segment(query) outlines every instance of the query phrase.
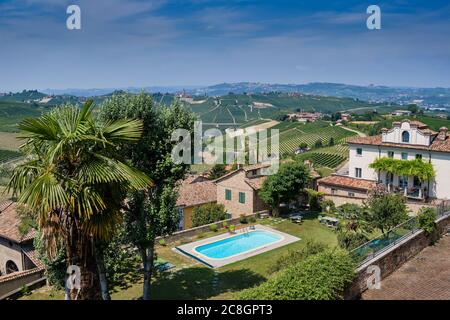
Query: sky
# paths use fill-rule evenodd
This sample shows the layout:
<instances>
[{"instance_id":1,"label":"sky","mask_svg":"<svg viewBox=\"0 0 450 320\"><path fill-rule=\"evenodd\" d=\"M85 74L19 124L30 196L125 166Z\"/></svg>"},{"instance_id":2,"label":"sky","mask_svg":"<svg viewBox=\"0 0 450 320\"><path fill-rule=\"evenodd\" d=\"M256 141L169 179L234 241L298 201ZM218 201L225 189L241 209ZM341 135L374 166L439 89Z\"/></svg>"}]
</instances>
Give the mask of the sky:
<instances>
[{"instance_id":1,"label":"sky","mask_svg":"<svg viewBox=\"0 0 450 320\"><path fill-rule=\"evenodd\" d=\"M315 82L334 82L347 84L428 87L450 87L450 3L446 0L421 1L415 0L366 1L318 0L311 1L275 0L258 1L244 0L0 0L0 92L15 91L26 89L105 88L161 86L209 85L226 82L302 83ZM366 25L367 6L377 4L381 10L381 30L369 30ZM81 8L81 30L67 30L67 7L74 4Z\"/></svg>"}]
</instances>

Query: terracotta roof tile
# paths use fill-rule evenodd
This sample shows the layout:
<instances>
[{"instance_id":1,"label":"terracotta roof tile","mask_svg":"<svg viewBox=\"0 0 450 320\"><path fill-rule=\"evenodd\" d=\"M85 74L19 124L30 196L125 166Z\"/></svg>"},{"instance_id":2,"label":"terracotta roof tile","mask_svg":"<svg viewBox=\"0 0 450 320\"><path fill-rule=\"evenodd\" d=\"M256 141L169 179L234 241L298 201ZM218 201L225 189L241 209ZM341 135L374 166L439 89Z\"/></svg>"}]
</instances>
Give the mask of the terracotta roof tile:
<instances>
[{"instance_id":1,"label":"terracotta roof tile","mask_svg":"<svg viewBox=\"0 0 450 320\"><path fill-rule=\"evenodd\" d=\"M11 280L21 278L31 274L40 273L42 274L42 277L44 277L44 269L42 268L36 268L32 269L16 272L2 276L0 276L0 283L11 281Z\"/></svg>"},{"instance_id":2,"label":"terracotta roof tile","mask_svg":"<svg viewBox=\"0 0 450 320\"><path fill-rule=\"evenodd\" d=\"M360 137L353 137L348 139L347 142L351 144L373 145L378 146L396 147L400 148L415 149L435 151L442 152L450 152L450 138L447 134L445 140L441 140L435 137L430 146L417 145L409 144L387 143L383 143L381 135L376 136Z\"/></svg>"},{"instance_id":3,"label":"terracotta roof tile","mask_svg":"<svg viewBox=\"0 0 450 320\"><path fill-rule=\"evenodd\" d=\"M318 185L322 185L341 186L353 189L363 190L367 190L374 189L377 185L376 181L361 179L354 178L346 176L332 175L318 180Z\"/></svg>"},{"instance_id":4,"label":"terracotta roof tile","mask_svg":"<svg viewBox=\"0 0 450 320\"><path fill-rule=\"evenodd\" d=\"M22 248L23 253L32 261L35 266L39 268L43 268L44 266L44 265L39 259L37 256L37 252L35 250L33 246L29 246Z\"/></svg>"},{"instance_id":5,"label":"terracotta roof tile","mask_svg":"<svg viewBox=\"0 0 450 320\"><path fill-rule=\"evenodd\" d=\"M179 186L179 194L176 205L181 206L189 207L206 203L215 202L217 198L216 186L214 182L206 180L206 181L199 180L195 177L189 177L182 181Z\"/></svg>"},{"instance_id":6,"label":"terracotta roof tile","mask_svg":"<svg viewBox=\"0 0 450 320\"><path fill-rule=\"evenodd\" d=\"M21 223L19 216L16 210L18 204L10 201L9 204L3 206L4 208L0 213L0 237L2 237L15 242L20 243L33 239L35 235L35 230L30 230L26 235L22 235L19 230L19 227Z\"/></svg>"},{"instance_id":7,"label":"terracotta roof tile","mask_svg":"<svg viewBox=\"0 0 450 320\"><path fill-rule=\"evenodd\" d=\"M251 187L255 190L260 190L264 182L267 178L267 176L257 176L259 177L246 178L245 181Z\"/></svg>"}]
</instances>

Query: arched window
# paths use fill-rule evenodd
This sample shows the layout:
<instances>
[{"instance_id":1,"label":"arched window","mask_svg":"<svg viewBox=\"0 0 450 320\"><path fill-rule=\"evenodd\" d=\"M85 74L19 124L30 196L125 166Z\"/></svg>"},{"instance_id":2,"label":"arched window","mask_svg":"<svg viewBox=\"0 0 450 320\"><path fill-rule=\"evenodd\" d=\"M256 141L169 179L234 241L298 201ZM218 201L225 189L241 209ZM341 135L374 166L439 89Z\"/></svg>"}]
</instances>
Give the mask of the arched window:
<instances>
[{"instance_id":1,"label":"arched window","mask_svg":"<svg viewBox=\"0 0 450 320\"><path fill-rule=\"evenodd\" d=\"M13 261L9 260L6 263L6 274L15 273L13 272L18 272L19 270L17 266Z\"/></svg>"},{"instance_id":2,"label":"arched window","mask_svg":"<svg viewBox=\"0 0 450 320\"><path fill-rule=\"evenodd\" d=\"M410 139L410 135L408 131L403 131L402 136L402 142L405 143L409 143Z\"/></svg>"}]
</instances>

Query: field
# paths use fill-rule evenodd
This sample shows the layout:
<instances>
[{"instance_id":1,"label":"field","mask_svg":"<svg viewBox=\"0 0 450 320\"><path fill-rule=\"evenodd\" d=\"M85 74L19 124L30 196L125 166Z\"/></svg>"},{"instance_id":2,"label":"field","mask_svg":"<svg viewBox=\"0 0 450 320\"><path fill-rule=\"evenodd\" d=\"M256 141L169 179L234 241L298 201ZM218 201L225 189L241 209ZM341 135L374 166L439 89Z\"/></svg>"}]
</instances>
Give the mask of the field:
<instances>
[{"instance_id":1,"label":"field","mask_svg":"<svg viewBox=\"0 0 450 320\"><path fill-rule=\"evenodd\" d=\"M0 149L0 164L14 160L21 157L21 153L16 151L8 150L4 150Z\"/></svg>"},{"instance_id":2,"label":"field","mask_svg":"<svg viewBox=\"0 0 450 320\"><path fill-rule=\"evenodd\" d=\"M17 133L7 132L0 132L0 149L11 150L18 150L18 149L23 142L17 138L18 134Z\"/></svg>"},{"instance_id":3,"label":"field","mask_svg":"<svg viewBox=\"0 0 450 320\"><path fill-rule=\"evenodd\" d=\"M273 127L272 129L280 129L280 154L288 154L293 152L299 148L300 144L305 143L311 148L313 148L316 142L320 140L323 146L328 145L331 138L333 138L335 145L345 144L347 138L356 134L337 126L332 126L328 123L323 121L317 121L319 122L303 124L292 122L283 122ZM337 159L336 155L340 154L340 152L334 152L332 157Z\"/></svg>"},{"instance_id":4,"label":"field","mask_svg":"<svg viewBox=\"0 0 450 320\"><path fill-rule=\"evenodd\" d=\"M318 167L324 167L328 168L333 169L337 167L344 161L348 158L348 146L344 144L340 145L336 145L331 147L327 147L311 151L297 156L298 159L306 160L310 160Z\"/></svg>"},{"instance_id":5,"label":"field","mask_svg":"<svg viewBox=\"0 0 450 320\"><path fill-rule=\"evenodd\" d=\"M331 113L350 109L355 110L370 110L383 108L386 105L371 104L353 99L305 95L295 96L284 93L269 93L265 94L229 94L218 97L211 97L200 103L189 104L187 101L183 103L199 116L204 123L210 123L219 124L219 127L241 126L239 127L247 126L247 122L255 122L271 119L277 119L281 116L298 110L311 111L315 111L325 113Z\"/></svg>"},{"instance_id":6,"label":"field","mask_svg":"<svg viewBox=\"0 0 450 320\"><path fill-rule=\"evenodd\" d=\"M35 117L40 115L44 108L37 105L27 104L26 103L14 102L0 101L0 131L5 132L17 132L17 124L23 119L27 117Z\"/></svg>"},{"instance_id":7,"label":"field","mask_svg":"<svg viewBox=\"0 0 450 320\"><path fill-rule=\"evenodd\" d=\"M440 129L438 128L445 127L450 128L450 120L439 118L430 117L426 116L418 116L417 119L418 120L426 124L433 130L437 131Z\"/></svg>"}]
</instances>

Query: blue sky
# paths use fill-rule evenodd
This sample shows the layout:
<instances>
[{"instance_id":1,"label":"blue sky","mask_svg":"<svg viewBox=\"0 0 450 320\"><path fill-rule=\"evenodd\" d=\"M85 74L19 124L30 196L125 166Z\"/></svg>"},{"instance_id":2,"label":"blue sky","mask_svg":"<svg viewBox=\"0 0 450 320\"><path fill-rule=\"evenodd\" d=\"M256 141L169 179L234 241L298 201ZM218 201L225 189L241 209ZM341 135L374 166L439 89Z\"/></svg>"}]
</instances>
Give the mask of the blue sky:
<instances>
[{"instance_id":1,"label":"blue sky","mask_svg":"<svg viewBox=\"0 0 450 320\"><path fill-rule=\"evenodd\" d=\"M378 1L349 1L327 0L303 1L274 0L266 1L240 0L34 0L0 0L0 91L54 88L90 88L201 85L245 81L280 83L337 82L362 85L373 84L399 86L450 87L450 5L448 1L408 1L404 0ZM82 12L82 30L69 31L66 27L66 7L71 4L79 5ZM366 8L372 4L380 5L382 12L382 29L374 31L366 29Z\"/></svg>"}]
</instances>

